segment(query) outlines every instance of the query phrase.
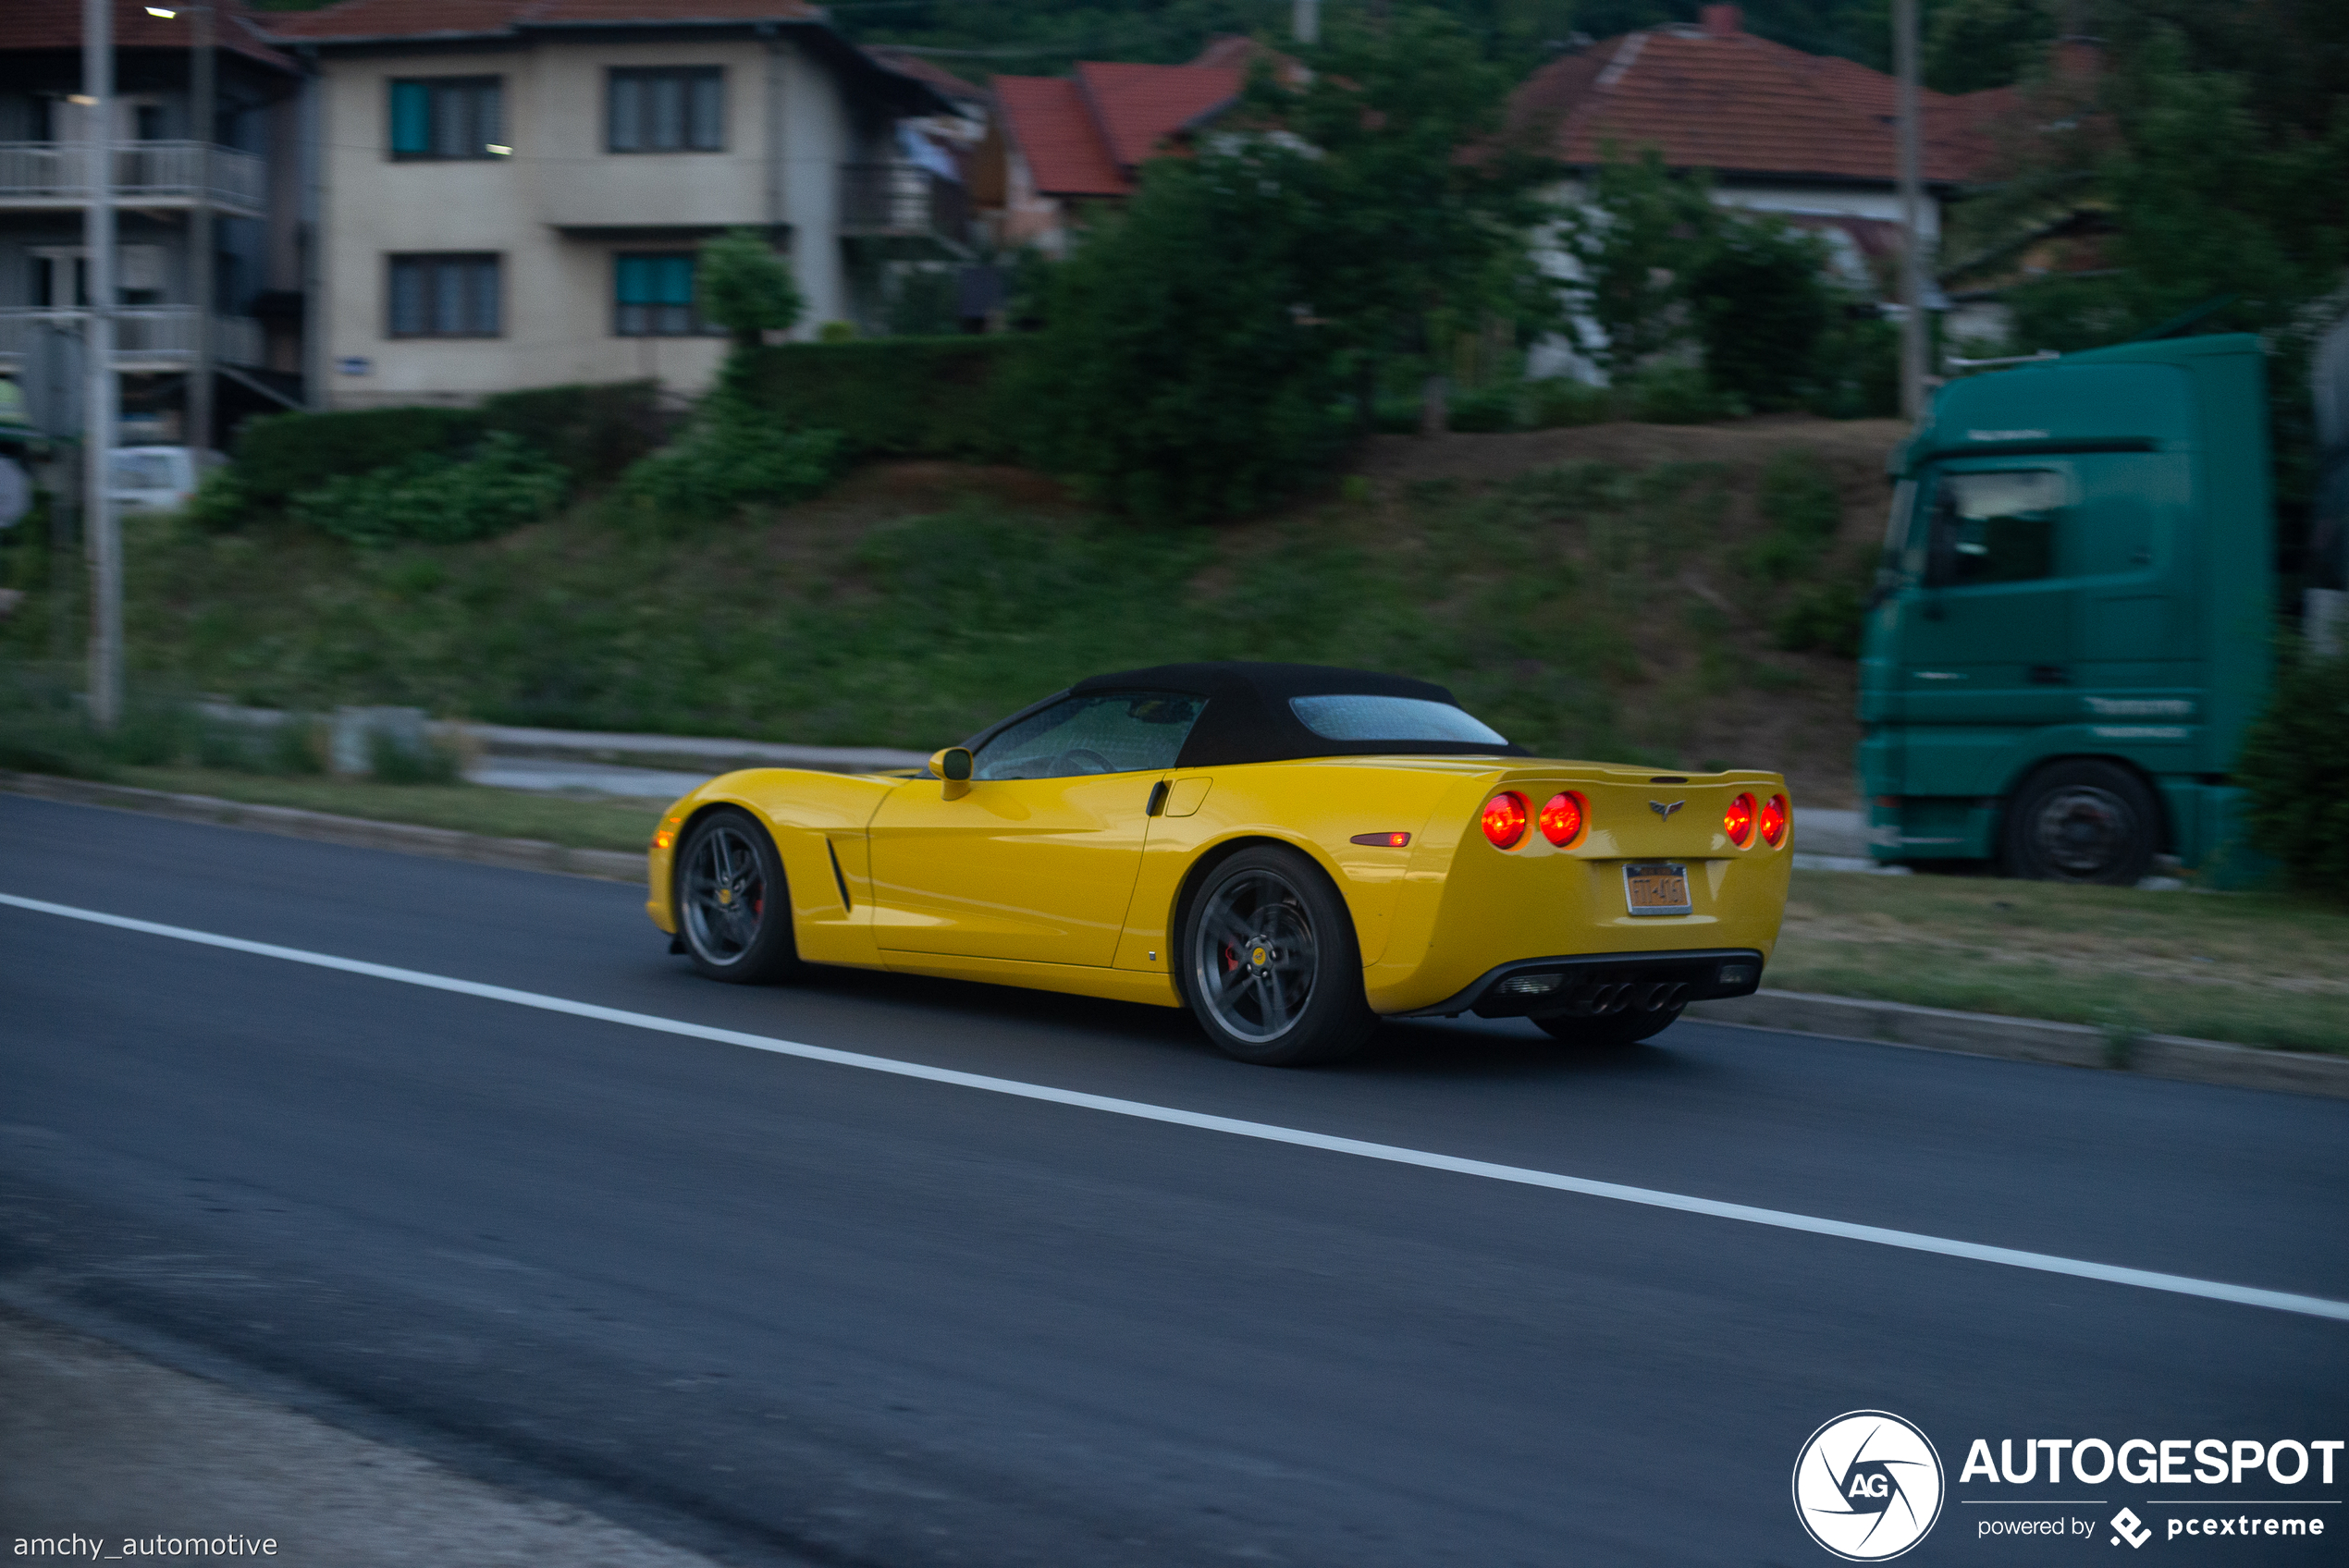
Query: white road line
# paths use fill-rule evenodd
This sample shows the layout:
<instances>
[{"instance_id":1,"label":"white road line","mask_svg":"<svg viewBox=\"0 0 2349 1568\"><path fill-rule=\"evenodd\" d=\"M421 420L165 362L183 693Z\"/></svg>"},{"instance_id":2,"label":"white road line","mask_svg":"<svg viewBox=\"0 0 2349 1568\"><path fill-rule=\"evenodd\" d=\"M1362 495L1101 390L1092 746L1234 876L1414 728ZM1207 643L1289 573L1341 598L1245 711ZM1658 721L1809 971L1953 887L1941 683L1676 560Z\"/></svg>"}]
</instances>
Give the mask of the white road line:
<instances>
[{"instance_id":1,"label":"white road line","mask_svg":"<svg viewBox=\"0 0 2349 1568\"><path fill-rule=\"evenodd\" d=\"M1439 1154L794 1042L514 989L130 918L2 893L0 905L156 937L575 1017L837 1065L1321 1151L1819 1235L2349 1322L2349 1302L2145 1270L1793 1213Z\"/></svg>"}]
</instances>

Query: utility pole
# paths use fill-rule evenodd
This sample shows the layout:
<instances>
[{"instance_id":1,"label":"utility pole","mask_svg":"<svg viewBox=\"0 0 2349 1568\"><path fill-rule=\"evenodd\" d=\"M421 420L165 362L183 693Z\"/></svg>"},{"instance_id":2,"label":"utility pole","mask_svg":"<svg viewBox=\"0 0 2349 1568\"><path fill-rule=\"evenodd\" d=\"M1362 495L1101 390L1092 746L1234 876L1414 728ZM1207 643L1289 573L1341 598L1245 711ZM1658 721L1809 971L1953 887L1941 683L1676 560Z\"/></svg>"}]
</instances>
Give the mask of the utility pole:
<instances>
[{"instance_id":1,"label":"utility pole","mask_svg":"<svg viewBox=\"0 0 2349 1568\"><path fill-rule=\"evenodd\" d=\"M1917 0L1893 0L1894 51L1897 77L1898 173L1903 236L1900 278L1902 313L1900 389L1902 416L1913 423L1925 413L1926 336L1923 298L1925 252L1921 224L1921 138L1919 119Z\"/></svg>"},{"instance_id":2,"label":"utility pole","mask_svg":"<svg viewBox=\"0 0 2349 1568\"><path fill-rule=\"evenodd\" d=\"M197 145L195 190L190 223L191 291L194 306L192 366L185 403L188 427L182 437L193 449L194 471L201 479L205 455L213 445L215 376L214 364L213 316L216 289L211 177L215 110L215 6L195 6L191 77L191 111Z\"/></svg>"},{"instance_id":3,"label":"utility pole","mask_svg":"<svg viewBox=\"0 0 2349 1568\"><path fill-rule=\"evenodd\" d=\"M91 720L100 729L111 729L119 722L123 703L122 545L110 481L119 398L115 358L116 228L112 185L114 81L111 0L83 0L83 105L88 129L88 199L85 210L86 283L89 297L83 315L86 407L83 423L85 549L92 574L92 599L88 698Z\"/></svg>"},{"instance_id":4,"label":"utility pole","mask_svg":"<svg viewBox=\"0 0 2349 1568\"><path fill-rule=\"evenodd\" d=\"M1320 0L1293 0L1292 16L1293 41L1305 45L1317 45L1319 38Z\"/></svg>"}]
</instances>

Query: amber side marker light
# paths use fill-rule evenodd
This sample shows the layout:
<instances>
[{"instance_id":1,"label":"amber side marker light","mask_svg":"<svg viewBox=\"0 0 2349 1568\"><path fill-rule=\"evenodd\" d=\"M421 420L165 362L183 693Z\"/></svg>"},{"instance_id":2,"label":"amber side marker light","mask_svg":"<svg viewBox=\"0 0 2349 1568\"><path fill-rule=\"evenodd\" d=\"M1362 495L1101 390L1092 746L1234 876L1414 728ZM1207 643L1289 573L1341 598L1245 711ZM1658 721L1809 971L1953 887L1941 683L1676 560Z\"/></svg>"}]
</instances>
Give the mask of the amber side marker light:
<instances>
[{"instance_id":1,"label":"amber side marker light","mask_svg":"<svg viewBox=\"0 0 2349 1568\"><path fill-rule=\"evenodd\" d=\"M1785 840L1789 825L1789 809L1784 796L1773 795L1762 808L1758 819L1758 830L1763 840L1770 847L1777 848Z\"/></svg>"},{"instance_id":2,"label":"amber side marker light","mask_svg":"<svg viewBox=\"0 0 2349 1568\"><path fill-rule=\"evenodd\" d=\"M1748 847L1753 842L1756 812L1755 802L1750 794L1740 794L1730 802L1724 815L1724 830L1734 844L1740 849Z\"/></svg>"},{"instance_id":3,"label":"amber side marker light","mask_svg":"<svg viewBox=\"0 0 2349 1568\"><path fill-rule=\"evenodd\" d=\"M1485 836L1496 848L1507 850L1514 847L1523 839L1528 820L1528 806L1524 798L1514 792L1503 792L1491 798L1483 809L1481 824Z\"/></svg>"},{"instance_id":4,"label":"amber side marker light","mask_svg":"<svg viewBox=\"0 0 2349 1568\"><path fill-rule=\"evenodd\" d=\"M1571 792L1561 792L1546 802L1539 815L1538 824L1543 834L1554 845L1563 848L1573 842L1581 833L1587 816L1581 798Z\"/></svg>"},{"instance_id":5,"label":"amber side marker light","mask_svg":"<svg viewBox=\"0 0 2349 1568\"><path fill-rule=\"evenodd\" d=\"M1410 833L1402 831L1392 831L1352 835L1348 841L1357 845L1399 848L1407 847L1410 840Z\"/></svg>"},{"instance_id":6,"label":"amber side marker light","mask_svg":"<svg viewBox=\"0 0 2349 1568\"><path fill-rule=\"evenodd\" d=\"M671 818L665 822L657 829L653 841L655 850L667 851L673 845L676 836L676 829L681 818Z\"/></svg>"}]
</instances>

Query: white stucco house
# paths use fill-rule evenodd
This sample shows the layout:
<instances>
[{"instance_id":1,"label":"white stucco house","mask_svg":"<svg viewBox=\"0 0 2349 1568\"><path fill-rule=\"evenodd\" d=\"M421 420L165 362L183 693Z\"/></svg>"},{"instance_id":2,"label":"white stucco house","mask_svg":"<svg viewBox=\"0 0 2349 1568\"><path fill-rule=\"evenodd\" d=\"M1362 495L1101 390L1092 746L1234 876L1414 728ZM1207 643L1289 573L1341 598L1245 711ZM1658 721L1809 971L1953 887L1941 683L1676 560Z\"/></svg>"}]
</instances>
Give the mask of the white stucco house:
<instances>
[{"instance_id":1,"label":"white stucco house","mask_svg":"<svg viewBox=\"0 0 2349 1568\"><path fill-rule=\"evenodd\" d=\"M953 112L934 88L852 46L803 0L350 0L321 10L266 16L269 40L314 73L316 376L325 407L470 400L500 389L649 376L687 393L708 384L725 347L695 310L695 251L705 239L734 227L757 228L789 259L809 304L802 332L870 313L882 273L893 259L960 253L967 214L961 184L903 155L899 121Z\"/></svg>"},{"instance_id":2,"label":"white stucco house","mask_svg":"<svg viewBox=\"0 0 2349 1568\"><path fill-rule=\"evenodd\" d=\"M1855 287L1878 291L1893 275L1903 242L1894 122L1895 80L1851 60L1806 54L1746 32L1736 5L1709 5L1697 24L1668 24L1602 41L1557 57L1522 83L1511 100L1512 123L1538 128L1568 169L1583 172L1654 147L1671 169L1708 171L1716 202L1723 206L1776 213L1827 239L1839 271ZM1982 123L1997 94L1953 97L1922 91L1924 197L1919 227L1929 256L1940 235L1944 205L1987 163L1992 151ZM1556 337L1536 348L1528 374L1602 378L1585 349L1598 328L1584 323L1580 343ZM1580 200L1581 179L1570 177L1556 193L1561 205Z\"/></svg>"}]
</instances>

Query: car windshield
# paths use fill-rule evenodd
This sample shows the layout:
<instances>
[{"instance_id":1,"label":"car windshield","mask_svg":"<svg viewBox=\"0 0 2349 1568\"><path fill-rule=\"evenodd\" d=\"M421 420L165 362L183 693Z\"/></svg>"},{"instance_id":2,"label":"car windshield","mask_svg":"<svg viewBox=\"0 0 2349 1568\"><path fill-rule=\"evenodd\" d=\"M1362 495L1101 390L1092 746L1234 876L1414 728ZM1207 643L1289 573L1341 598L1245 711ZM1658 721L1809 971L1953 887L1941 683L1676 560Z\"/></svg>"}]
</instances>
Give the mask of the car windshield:
<instances>
[{"instance_id":1,"label":"car windshield","mask_svg":"<svg viewBox=\"0 0 2349 1568\"><path fill-rule=\"evenodd\" d=\"M975 758L974 778L981 780L1049 778L1088 775L1163 770L1173 766L1188 732L1206 704L1203 698L1180 693L1126 692L1069 697L1012 725L989 741Z\"/></svg>"},{"instance_id":2,"label":"car windshield","mask_svg":"<svg viewBox=\"0 0 2349 1568\"><path fill-rule=\"evenodd\" d=\"M1353 741L1449 742L1506 747L1507 740L1464 710L1449 704L1422 699L1385 695L1345 694L1304 696L1289 699L1293 713L1316 735L1327 740Z\"/></svg>"}]
</instances>

